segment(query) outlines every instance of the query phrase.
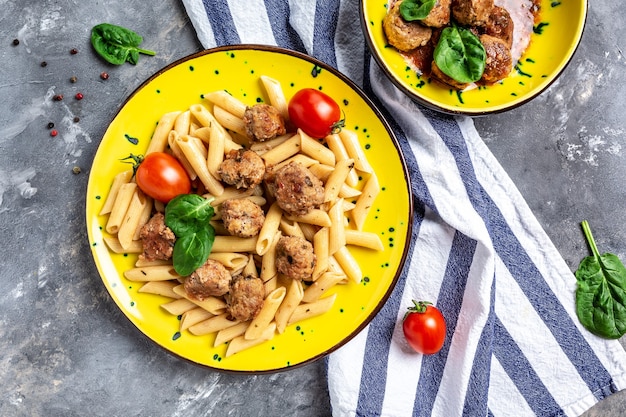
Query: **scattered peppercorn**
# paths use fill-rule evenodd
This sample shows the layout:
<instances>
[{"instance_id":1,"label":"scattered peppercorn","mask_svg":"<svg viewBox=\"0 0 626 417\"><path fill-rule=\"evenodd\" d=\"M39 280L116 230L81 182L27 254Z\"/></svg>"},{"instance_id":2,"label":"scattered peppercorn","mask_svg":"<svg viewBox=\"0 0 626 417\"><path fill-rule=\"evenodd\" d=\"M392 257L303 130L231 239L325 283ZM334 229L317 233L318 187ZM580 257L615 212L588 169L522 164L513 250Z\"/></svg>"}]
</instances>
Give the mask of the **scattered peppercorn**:
<instances>
[{"instance_id":1,"label":"scattered peppercorn","mask_svg":"<svg viewBox=\"0 0 626 417\"><path fill-rule=\"evenodd\" d=\"M72 76L70 79L71 84L72 83L76 83L77 82L77 78L76 76Z\"/></svg>"},{"instance_id":2,"label":"scattered peppercorn","mask_svg":"<svg viewBox=\"0 0 626 417\"><path fill-rule=\"evenodd\" d=\"M47 66L47 62L46 61L42 61L40 65L41 67L45 67Z\"/></svg>"},{"instance_id":3,"label":"scattered peppercorn","mask_svg":"<svg viewBox=\"0 0 626 417\"><path fill-rule=\"evenodd\" d=\"M100 74L100 78L103 80L107 80L109 77L109 76L107 72L103 72Z\"/></svg>"},{"instance_id":4,"label":"scattered peppercorn","mask_svg":"<svg viewBox=\"0 0 626 417\"><path fill-rule=\"evenodd\" d=\"M63 100L63 96L62 94L58 94L53 97L54 102L55 101L61 101Z\"/></svg>"},{"instance_id":5,"label":"scattered peppercorn","mask_svg":"<svg viewBox=\"0 0 626 417\"><path fill-rule=\"evenodd\" d=\"M13 39L13 43L12 41L13 46L18 46L20 42L19 39L15 38L17 39Z\"/></svg>"},{"instance_id":6,"label":"scattered peppercorn","mask_svg":"<svg viewBox=\"0 0 626 417\"><path fill-rule=\"evenodd\" d=\"M75 96L76 100L82 100L84 96L83 95L82 93L78 92Z\"/></svg>"},{"instance_id":7,"label":"scattered peppercorn","mask_svg":"<svg viewBox=\"0 0 626 417\"><path fill-rule=\"evenodd\" d=\"M70 54L74 55L78 53L78 50L76 48L72 48L70 51Z\"/></svg>"},{"instance_id":8,"label":"scattered peppercorn","mask_svg":"<svg viewBox=\"0 0 626 417\"><path fill-rule=\"evenodd\" d=\"M55 126L53 122L49 122L47 126L48 128L49 129L55 128L53 127Z\"/></svg>"},{"instance_id":9,"label":"scattered peppercorn","mask_svg":"<svg viewBox=\"0 0 626 417\"><path fill-rule=\"evenodd\" d=\"M80 174L81 172L81 168L77 166L74 166L72 170L73 173L76 174Z\"/></svg>"},{"instance_id":10,"label":"scattered peppercorn","mask_svg":"<svg viewBox=\"0 0 626 417\"><path fill-rule=\"evenodd\" d=\"M73 119L74 123L78 123L80 120L81 119L77 116L76 115Z\"/></svg>"},{"instance_id":11,"label":"scattered peppercorn","mask_svg":"<svg viewBox=\"0 0 626 417\"><path fill-rule=\"evenodd\" d=\"M53 129L50 133L50 134L52 137L56 137L58 135L58 131L55 129Z\"/></svg>"}]
</instances>

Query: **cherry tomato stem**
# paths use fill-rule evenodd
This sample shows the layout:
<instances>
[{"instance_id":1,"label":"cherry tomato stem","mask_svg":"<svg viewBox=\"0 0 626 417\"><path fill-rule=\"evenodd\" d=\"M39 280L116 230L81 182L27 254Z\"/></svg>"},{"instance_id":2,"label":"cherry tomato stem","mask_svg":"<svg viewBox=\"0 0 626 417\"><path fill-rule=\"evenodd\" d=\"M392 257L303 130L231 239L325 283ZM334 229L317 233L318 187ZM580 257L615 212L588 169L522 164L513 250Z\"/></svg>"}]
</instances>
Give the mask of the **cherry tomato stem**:
<instances>
[{"instance_id":1,"label":"cherry tomato stem","mask_svg":"<svg viewBox=\"0 0 626 417\"><path fill-rule=\"evenodd\" d=\"M408 307L408 310L403 319L403 332L408 343L415 351L424 354L433 354L438 352L442 347L445 341L446 331L446 325L445 320L441 312L429 302L425 301L417 301L413 300L413 306Z\"/></svg>"}]
</instances>

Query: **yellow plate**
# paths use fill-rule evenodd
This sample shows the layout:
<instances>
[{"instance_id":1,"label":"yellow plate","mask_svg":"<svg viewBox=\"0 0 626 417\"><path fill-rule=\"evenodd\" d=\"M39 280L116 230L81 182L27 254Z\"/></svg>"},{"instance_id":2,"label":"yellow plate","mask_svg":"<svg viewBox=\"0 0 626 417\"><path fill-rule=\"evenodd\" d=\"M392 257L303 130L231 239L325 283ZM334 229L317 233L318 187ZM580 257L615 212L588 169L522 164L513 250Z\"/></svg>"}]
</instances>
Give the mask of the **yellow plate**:
<instances>
[{"instance_id":1,"label":"yellow plate","mask_svg":"<svg viewBox=\"0 0 626 417\"><path fill-rule=\"evenodd\" d=\"M90 174L86 199L87 230L94 259L104 284L117 305L136 327L154 342L176 355L195 363L219 370L258 373L275 371L307 363L328 354L355 336L377 313L391 292L406 258L412 220L412 204L407 169L396 140L380 113L357 87L337 71L306 55L277 48L252 45L242 45L218 48L191 55L168 66L143 83L128 99L110 124L97 151ZM365 277L361 284L352 283L336 287L337 298L332 310L324 315L289 326L286 331L261 345L225 358L226 345L212 347L214 336L194 336L187 331L179 332L179 320L159 308L165 297L137 292L141 284L126 281L122 273L133 266L136 255L111 254L104 243L106 218L99 213L115 174L130 168L119 160L131 154L143 154L161 115L167 112L187 109L192 104L203 102L203 93L226 89L234 96L250 105L267 100L259 81L261 74L280 80L288 100L299 89L309 87L322 89L339 103L345 113L346 127L356 132L370 162L378 175L381 191L370 213L364 229L379 234L386 246L383 252L351 248L363 271Z\"/></svg>"},{"instance_id":2,"label":"yellow plate","mask_svg":"<svg viewBox=\"0 0 626 417\"><path fill-rule=\"evenodd\" d=\"M393 47L388 46L381 24L387 11L388 0L361 0L361 24L372 54L382 69L394 84L417 102L439 111L452 114L463 114L474 116L506 111L524 104L548 88L559 76L571 59L581 39L587 13L587 0L541 0L540 22L535 25L529 46L510 75L502 83L463 92L458 92L425 76L418 76Z\"/></svg>"}]
</instances>

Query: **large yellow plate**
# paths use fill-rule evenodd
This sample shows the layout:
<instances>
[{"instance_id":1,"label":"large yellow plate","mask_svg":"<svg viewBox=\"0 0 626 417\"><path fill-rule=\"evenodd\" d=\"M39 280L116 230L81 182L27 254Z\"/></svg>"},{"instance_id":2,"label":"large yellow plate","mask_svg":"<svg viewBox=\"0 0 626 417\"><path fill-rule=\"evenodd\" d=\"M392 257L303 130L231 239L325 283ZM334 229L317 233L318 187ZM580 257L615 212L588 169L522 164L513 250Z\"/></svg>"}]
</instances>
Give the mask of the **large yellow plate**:
<instances>
[{"instance_id":1,"label":"large yellow plate","mask_svg":"<svg viewBox=\"0 0 626 417\"><path fill-rule=\"evenodd\" d=\"M361 0L361 18L362 28L373 56L391 81L414 100L433 109L447 113L475 116L501 112L520 106L538 95L550 86L563 71L573 56L582 36L587 13L587 0L541 0L540 22L535 25L529 46L510 76L501 83L464 92L458 92L424 76L418 76L407 64L393 47L388 46L382 27L382 22L387 10L388 0Z\"/></svg>"},{"instance_id":2,"label":"large yellow plate","mask_svg":"<svg viewBox=\"0 0 626 417\"><path fill-rule=\"evenodd\" d=\"M412 203L406 166L396 140L387 124L365 95L345 77L326 65L305 55L272 47L241 45L208 50L177 61L157 73L137 89L127 100L108 128L97 151L90 174L86 199L87 230L94 259L104 284L115 302L132 323L151 340L177 356L207 367L227 371L260 373L275 371L307 363L326 355L355 336L377 313L391 292L406 257L412 221ZM126 280L122 273L133 265L137 255L111 254L104 243L106 217L98 215L115 174L129 168L119 160L131 153L138 154L144 152L161 115L167 112L186 109L192 104L202 102L204 93L224 89L249 105L268 100L261 87L259 77L264 74L280 80L288 100L298 89L309 87L321 89L341 104L349 128L357 132L362 145L379 178L381 190L364 229L380 234L386 249L380 253L364 249L351 249L362 269L365 277L361 284L351 283L331 290L338 294L333 309L324 315L288 327L286 331L261 345L225 358L226 345L212 347L214 336L195 336L185 331L179 332L179 320L159 308L166 299L156 295L137 293L140 285Z\"/></svg>"}]
</instances>

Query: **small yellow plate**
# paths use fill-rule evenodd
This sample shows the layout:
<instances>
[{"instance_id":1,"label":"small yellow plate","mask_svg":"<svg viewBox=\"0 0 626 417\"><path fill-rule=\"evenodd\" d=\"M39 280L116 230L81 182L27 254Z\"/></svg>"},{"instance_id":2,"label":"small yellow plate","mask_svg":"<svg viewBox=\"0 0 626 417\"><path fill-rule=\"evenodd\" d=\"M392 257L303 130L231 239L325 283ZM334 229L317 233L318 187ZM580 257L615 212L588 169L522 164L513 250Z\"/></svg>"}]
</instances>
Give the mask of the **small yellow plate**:
<instances>
[{"instance_id":1,"label":"small yellow plate","mask_svg":"<svg viewBox=\"0 0 626 417\"><path fill-rule=\"evenodd\" d=\"M104 284L117 305L134 325L150 339L170 352L191 362L218 370L254 373L272 372L304 364L322 357L344 344L362 330L380 309L393 289L406 258L413 217L408 172L396 139L379 112L361 90L334 69L306 55L273 47L253 45L240 45L212 49L186 57L164 68L141 85L126 101L107 129L95 157L90 174L86 198L87 231L94 259ZM179 320L159 307L167 298L138 292L141 284L127 281L122 273L134 265L136 255L110 253L104 242L106 217L99 214L114 176L129 167L121 159L131 154L143 154L158 121L164 113L188 109L190 105L203 102L203 94L224 89L249 105L268 100L260 83L261 74L280 80L287 100L298 90L309 87L321 89L336 100L345 113L346 127L356 132L370 162L377 173L381 189L364 228L379 235L385 246L384 251L378 252L366 249L350 248L363 270L364 278L360 284L350 283L330 290L338 295L332 310L323 315L289 326L285 332L256 347L225 357L226 345L213 347L214 335L194 336L187 331L179 332Z\"/></svg>"},{"instance_id":2,"label":"small yellow plate","mask_svg":"<svg viewBox=\"0 0 626 417\"><path fill-rule=\"evenodd\" d=\"M500 83L463 92L459 92L425 76L418 76L406 63L394 47L388 46L382 26L383 19L387 12L388 0L361 0L361 22L363 31L371 51L378 64L394 84L414 100L428 107L445 113L475 116L501 112L520 106L538 95L550 86L563 71L571 59L582 37L587 13L587 0L541 0L540 22L535 24L530 43L511 75Z\"/></svg>"}]
</instances>

